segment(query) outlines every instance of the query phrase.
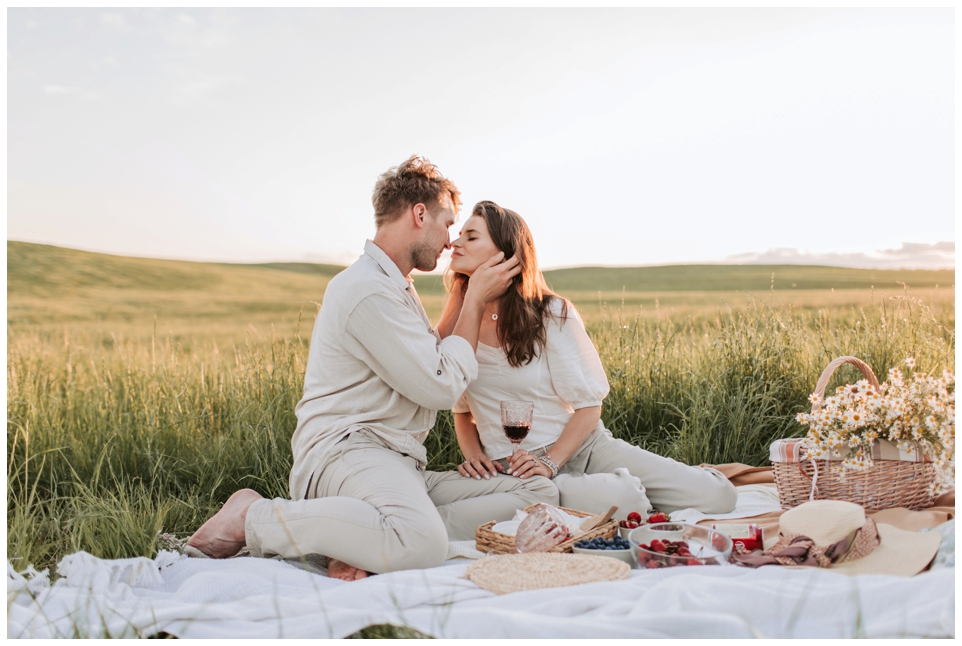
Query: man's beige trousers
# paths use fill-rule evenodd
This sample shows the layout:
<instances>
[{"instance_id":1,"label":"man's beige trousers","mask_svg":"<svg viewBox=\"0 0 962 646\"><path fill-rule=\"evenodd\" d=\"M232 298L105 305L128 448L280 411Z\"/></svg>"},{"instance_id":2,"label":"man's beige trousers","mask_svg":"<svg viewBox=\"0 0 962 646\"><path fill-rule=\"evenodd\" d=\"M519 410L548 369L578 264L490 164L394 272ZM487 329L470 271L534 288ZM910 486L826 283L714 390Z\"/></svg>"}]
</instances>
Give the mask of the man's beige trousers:
<instances>
[{"instance_id":1,"label":"man's beige trousers","mask_svg":"<svg viewBox=\"0 0 962 646\"><path fill-rule=\"evenodd\" d=\"M248 546L253 556L295 558L317 553L374 573L438 566L446 559L448 540L473 540L477 526L491 520L509 520L516 511L538 502L558 505L558 492L551 480L538 476L523 480L502 474L485 481L466 478L456 472L420 472L416 460L385 447L374 435L362 430L353 433L340 443L316 472L306 500L293 501L285 499L259 500L250 506L245 525Z\"/></svg>"}]
</instances>

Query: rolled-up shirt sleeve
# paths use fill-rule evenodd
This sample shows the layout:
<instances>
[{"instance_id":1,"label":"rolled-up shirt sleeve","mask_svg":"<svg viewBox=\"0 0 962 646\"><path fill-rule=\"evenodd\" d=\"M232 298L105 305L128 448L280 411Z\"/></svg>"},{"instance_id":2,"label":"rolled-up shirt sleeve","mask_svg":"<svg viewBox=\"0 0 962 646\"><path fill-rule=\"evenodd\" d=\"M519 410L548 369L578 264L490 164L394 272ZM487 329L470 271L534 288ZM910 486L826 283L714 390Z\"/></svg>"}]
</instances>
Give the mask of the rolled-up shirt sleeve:
<instances>
[{"instance_id":1,"label":"rolled-up shirt sleeve","mask_svg":"<svg viewBox=\"0 0 962 646\"><path fill-rule=\"evenodd\" d=\"M559 298L551 306L551 312L547 320L545 353L552 385L559 397L570 404L574 410L601 405L609 390L609 384L599 356L585 329L584 325L572 304L568 304L567 317L563 322L560 318L561 303Z\"/></svg>"},{"instance_id":2,"label":"rolled-up shirt sleeve","mask_svg":"<svg viewBox=\"0 0 962 646\"><path fill-rule=\"evenodd\" d=\"M439 342L436 336L429 331L419 315L393 295L374 293L362 299L350 314L345 332L345 345L349 351L367 364L385 382L400 394L423 407L436 410L449 409L458 401L470 382L477 378L478 366L474 351L468 341L458 336L452 335Z\"/></svg>"}]
</instances>

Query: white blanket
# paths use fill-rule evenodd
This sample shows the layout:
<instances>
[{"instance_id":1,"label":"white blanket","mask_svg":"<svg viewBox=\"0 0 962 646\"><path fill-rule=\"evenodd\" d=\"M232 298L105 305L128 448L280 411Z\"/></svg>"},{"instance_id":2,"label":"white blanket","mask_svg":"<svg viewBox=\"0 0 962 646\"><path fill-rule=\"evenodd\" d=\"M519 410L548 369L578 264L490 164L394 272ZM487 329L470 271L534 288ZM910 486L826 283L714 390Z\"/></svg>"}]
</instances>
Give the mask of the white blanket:
<instances>
[{"instance_id":1,"label":"white blanket","mask_svg":"<svg viewBox=\"0 0 962 646\"><path fill-rule=\"evenodd\" d=\"M944 568L909 578L882 576L848 576L820 570L791 570L770 566L754 570L733 566L633 571L628 580L497 596L462 578L468 562L451 562L435 569L397 572L348 583L328 578L276 560L249 558L222 560L191 559L165 551L155 559L99 560L83 552L67 556L57 568L62 577L51 586L44 575L24 577L8 565L8 637L98 637L147 636L163 631L184 638L344 637L368 625L386 623L413 628L439 638L512 638L809 637L954 637L954 568Z\"/></svg>"},{"instance_id":2,"label":"white blanket","mask_svg":"<svg viewBox=\"0 0 962 646\"><path fill-rule=\"evenodd\" d=\"M762 485L743 485L736 488L738 495L736 507L732 512L726 513L707 514L691 508L674 511L670 515L670 520L694 524L704 520L741 519L781 510L779 499L775 489Z\"/></svg>"}]
</instances>

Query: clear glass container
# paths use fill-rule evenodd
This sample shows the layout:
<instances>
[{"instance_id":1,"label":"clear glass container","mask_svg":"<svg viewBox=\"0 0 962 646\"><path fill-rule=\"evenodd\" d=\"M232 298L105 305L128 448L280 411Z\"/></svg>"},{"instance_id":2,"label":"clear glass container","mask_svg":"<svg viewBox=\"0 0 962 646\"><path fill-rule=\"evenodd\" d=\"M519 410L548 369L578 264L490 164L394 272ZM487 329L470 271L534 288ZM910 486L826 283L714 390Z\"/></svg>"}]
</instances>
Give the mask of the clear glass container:
<instances>
[{"instance_id":1,"label":"clear glass container","mask_svg":"<svg viewBox=\"0 0 962 646\"><path fill-rule=\"evenodd\" d=\"M680 566L701 565L721 565L729 563L733 544L731 538L717 531L705 527L675 522L644 525L631 531L628 538L632 553L639 567L643 569ZM680 543L689 554L677 554ZM660 547L653 544L656 540L660 542Z\"/></svg>"},{"instance_id":2,"label":"clear glass container","mask_svg":"<svg viewBox=\"0 0 962 646\"><path fill-rule=\"evenodd\" d=\"M568 539L569 531L564 518L558 510L547 504L541 503L531 510L518 527L515 539L517 551L521 553L547 551Z\"/></svg>"}]
</instances>

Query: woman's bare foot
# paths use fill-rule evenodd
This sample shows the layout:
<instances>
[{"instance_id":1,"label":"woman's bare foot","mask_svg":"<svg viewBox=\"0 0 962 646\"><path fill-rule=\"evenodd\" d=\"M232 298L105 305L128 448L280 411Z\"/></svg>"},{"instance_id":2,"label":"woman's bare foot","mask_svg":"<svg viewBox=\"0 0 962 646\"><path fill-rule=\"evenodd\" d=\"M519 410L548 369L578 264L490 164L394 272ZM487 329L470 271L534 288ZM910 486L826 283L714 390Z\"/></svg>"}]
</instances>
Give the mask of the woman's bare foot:
<instances>
[{"instance_id":1,"label":"woman's bare foot","mask_svg":"<svg viewBox=\"0 0 962 646\"><path fill-rule=\"evenodd\" d=\"M335 578L347 581L352 581L362 579L368 577L369 573L361 569L349 565L341 561L332 558L328 558L328 577Z\"/></svg>"},{"instance_id":2,"label":"woman's bare foot","mask_svg":"<svg viewBox=\"0 0 962 646\"><path fill-rule=\"evenodd\" d=\"M252 489L243 489L234 493L217 513L201 526L194 535L189 538L187 544L214 558L226 558L238 553L246 544L245 523L247 512L252 503L263 497Z\"/></svg>"}]
</instances>

